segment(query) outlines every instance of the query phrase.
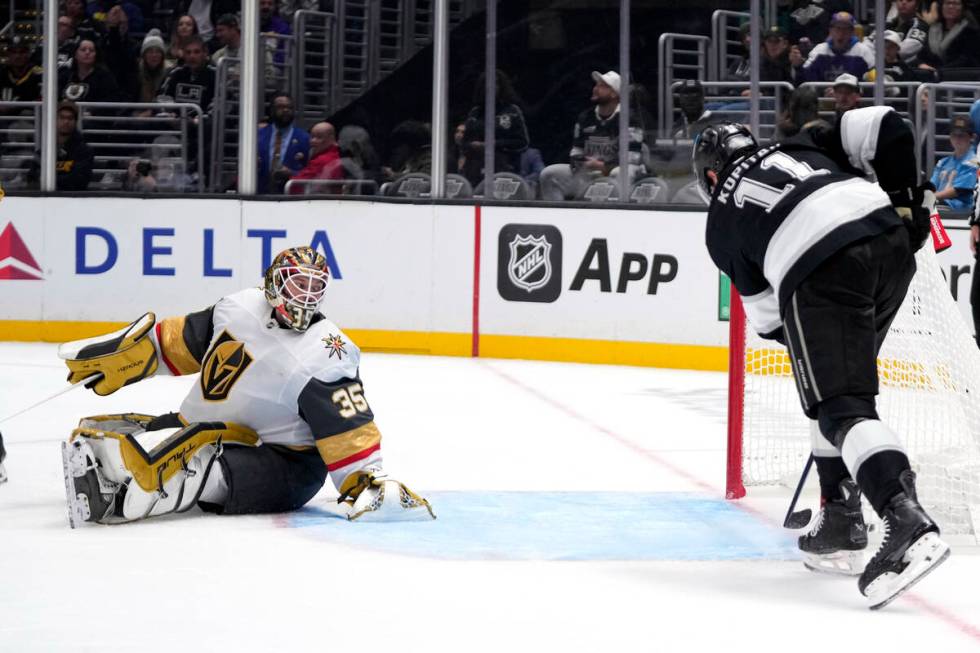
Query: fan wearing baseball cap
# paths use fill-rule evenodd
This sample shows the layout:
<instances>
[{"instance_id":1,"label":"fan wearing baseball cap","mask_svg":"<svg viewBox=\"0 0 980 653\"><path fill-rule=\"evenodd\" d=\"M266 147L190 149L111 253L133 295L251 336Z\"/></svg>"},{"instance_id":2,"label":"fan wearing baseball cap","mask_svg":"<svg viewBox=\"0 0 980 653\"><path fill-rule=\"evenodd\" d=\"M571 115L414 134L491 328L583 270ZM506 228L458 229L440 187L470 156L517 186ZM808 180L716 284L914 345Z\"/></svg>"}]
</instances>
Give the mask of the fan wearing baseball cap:
<instances>
[{"instance_id":1,"label":"fan wearing baseball cap","mask_svg":"<svg viewBox=\"0 0 980 653\"><path fill-rule=\"evenodd\" d=\"M953 209L967 210L971 208L974 190L977 183L978 163L976 154L972 147L974 131L970 118L965 115L955 115L951 121L949 138L954 153L938 161L933 171L931 181L936 188L936 199Z\"/></svg>"},{"instance_id":2,"label":"fan wearing baseball cap","mask_svg":"<svg viewBox=\"0 0 980 653\"><path fill-rule=\"evenodd\" d=\"M831 17L829 35L826 41L814 47L807 60L803 63L801 72L803 80L809 82L832 82L841 74L848 73L860 80L874 65L874 53L870 47L856 38L855 33L856 22L853 15L844 11L836 13Z\"/></svg>"}]
</instances>

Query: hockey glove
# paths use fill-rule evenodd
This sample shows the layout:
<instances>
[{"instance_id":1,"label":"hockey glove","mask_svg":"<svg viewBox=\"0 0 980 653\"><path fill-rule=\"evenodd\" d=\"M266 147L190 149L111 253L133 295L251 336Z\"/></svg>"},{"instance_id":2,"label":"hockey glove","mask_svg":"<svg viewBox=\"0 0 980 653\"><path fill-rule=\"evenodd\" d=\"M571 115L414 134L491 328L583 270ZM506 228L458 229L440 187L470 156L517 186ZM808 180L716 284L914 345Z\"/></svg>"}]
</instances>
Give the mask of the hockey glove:
<instances>
[{"instance_id":1,"label":"hockey glove","mask_svg":"<svg viewBox=\"0 0 980 653\"><path fill-rule=\"evenodd\" d=\"M76 383L95 374L99 376L85 385L92 388L96 394L103 396L111 394L123 386L139 381L154 374L158 366L158 358L150 333L155 323L155 316L151 311L119 331L101 336L64 343L59 347L58 354L65 362L70 371L68 377L69 383Z\"/></svg>"},{"instance_id":2,"label":"hockey glove","mask_svg":"<svg viewBox=\"0 0 980 653\"><path fill-rule=\"evenodd\" d=\"M348 475L341 485L338 504L347 504L347 519L365 521L411 521L436 519L428 501L408 488L402 483L388 477L383 471L372 468L368 468Z\"/></svg>"},{"instance_id":3,"label":"hockey glove","mask_svg":"<svg viewBox=\"0 0 980 653\"><path fill-rule=\"evenodd\" d=\"M902 217L906 227L909 231L910 241L913 251L918 251L925 244L931 233L931 219L936 210L935 188L929 181L910 192L912 196L909 206L895 206L896 212Z\"/></svg>"}]
</instances>

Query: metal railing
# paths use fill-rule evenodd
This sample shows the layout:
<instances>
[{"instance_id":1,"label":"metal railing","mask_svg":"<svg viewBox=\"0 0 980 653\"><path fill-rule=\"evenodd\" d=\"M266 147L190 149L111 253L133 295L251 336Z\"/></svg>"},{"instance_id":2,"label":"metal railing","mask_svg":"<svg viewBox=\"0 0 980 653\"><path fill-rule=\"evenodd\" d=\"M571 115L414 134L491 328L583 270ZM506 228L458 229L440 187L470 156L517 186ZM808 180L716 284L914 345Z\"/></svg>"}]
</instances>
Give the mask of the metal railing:
<instances>
[{"instance_id":1,"label":"metal railing","mask_svg":"<svg viewBox=\"0 0 980 653\"><path fill-rule=\"evenodd\" d=\"M673 98L673 87L676 81L684 79L707 79L711 39L705 36L671 33L663 33L658 42L659 118L660 135L667 136L674 121Z\"/></svg>"},{"instance_id":2,"label":"metal railing","mask_svg":"<svg viewBox=\"0 0 980 653\"><path fill-rule=\"evenodd\" d=\"M205 190L201 172L204 159L204 114L198 105L183 103L119 103L79 102L77 129L94 156L93 179L88 188L108 190L122 189L126 184L130 162L144 158L151 167L151 172L166 171L166 184L157 179L159 187L165 186L178 190L193 188L201 192ZM0 102L0 134L3 138L0 161L0 176L9 187L24 186L29 167L39 158L41 123L40 102Z\"/></svg>"},{"instance_id":3,"label":"metal railing","mask_svg":"<svg viewBox=\"0 0 980 653\"><path fill-rule=\"evenodd\" d=\"M704 104L716 119L727 119L748 124L750 113L749 99L741 95L742 91L750 90L749 82L700 82L704 92ZM760 115L760 139L768 139L773 137L779 120L789 96L793 91L793 85L787 82L760 82L760 92L762 96ZM676 80L661 107L662 111L659 132L664 138L672 139L677 137L675 126L681 123L680 110L674 106L675 90L684 83Z\"/></svg>"},{"instance_id":4,"label":"metal railing","mask_svg":"<svg viewBox=\"0 0 980 653\"><path fill-rule=\"evenodd\" d=\"M335 49L337 45L335 16L330 13L301 10L294 13L293 26L297 41L296 85L294 89L295 112L301 122L315 121L329 115L336 103L335 92L335 63L338 59Z\"/></svg>"},{"instance_id":5,"label":"metal railing","mask_svg":"<svg viewBox=\"0 0 980 653\"><path fill-rule=\"evenodd\" d=\"M947 82L937 84L931 83L921 84L915 94L915 123L918 136L918 150L922 156L921 165L927 179L931 176L938 158L952 154L952 147L949 140L949 123L954 114L963 114L968 113L973 103L980 99L980 83L958 83Z\"/></svg>"},{"instance_id":6,"label":"metal railing","mask_svg":"<svg viewBox=\"0 0 980 653\"><path fill-rule=\"evenodd\" d=\"M742 12L726 10L716 10L711 16L711 46L712 54L710 62L708 79L722 81L725 73L732 64L740 59L740 55L735 53L742 47L740 36L740 27L741 23L750 19L751 15L747 12Z\"/></svg>"},{"instance_id":7,"label":"metal railing","mask_svg":"<svg viewBox=\"0 0 980 653\"><path fill-rule=\"evenodd\" d=\"M294 179L286 182L283 193L287 195L294 194L327 194L356 195L375 194L378 189L378 184L375 180L367 179ZM298 193L292 193L295 188Z\"/></svg>"},{"instance_id":8,"label":"metal railing","mask_svg":"<svg viewBox=\"0 0 980 653\"><path fill-rule=\"evenodd\" d=\"M227 57L218 62L212 121L209 176L208 185L212 192L221 192L230 186L237 177L238 171L238 137L240 118L240 60Z\"/></svg>"},{"instance_id":9,"label":"metal railing","mask_svg":"<svg viewBox=\"0 0 980 653\"><path fill-rule=\"evenodd\" d=\"M885 81L885 90L884 105L892 107L899 113L911 121L914 119L916 96L916 91L922 83L918 82L893 82ZM832 98L825 93L834 86L834 82L808 82L800 85L814 89L819 98L825 99L821 104L820 117L833 123L836 117ZM862 98L861 106L869 106L873 104L874 82L859 82Z\"/></svg>"}]
</instances>

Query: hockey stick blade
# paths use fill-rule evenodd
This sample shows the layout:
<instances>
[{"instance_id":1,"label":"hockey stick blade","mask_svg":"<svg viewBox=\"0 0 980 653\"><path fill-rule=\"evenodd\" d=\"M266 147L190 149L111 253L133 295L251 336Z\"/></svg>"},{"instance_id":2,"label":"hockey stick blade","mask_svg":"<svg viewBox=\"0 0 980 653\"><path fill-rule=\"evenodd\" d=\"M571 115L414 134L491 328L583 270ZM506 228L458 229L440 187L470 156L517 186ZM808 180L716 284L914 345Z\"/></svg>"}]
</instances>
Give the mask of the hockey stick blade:
<instances>
[{"instance_id":1,"label":"hockey stick blade","mask_svg":"<svg viewBox=\"0 0 980 653\"><path fill-rule=\"evenodd\" d=\"M810 469L814 461L812 453L808 458L803 470L800 478L784 519L783 526L789 529L797 529L802 528L808 524L812 514L811 510L807 509L797 512L793 512L808 475Z\"/></svg>"},{"instance_id":2,"label":"hockey stick blade","mask_svg":"<svg viewBox=\"0 0 980 653\"><path fill-rule=\"evenodd\" d=\"M811 522L812 512L810 509L805 509L798 512L794 512L788 515L785 520L783 526L788 529L798 530L806 527Z\"/></svg>"}]
</instances>

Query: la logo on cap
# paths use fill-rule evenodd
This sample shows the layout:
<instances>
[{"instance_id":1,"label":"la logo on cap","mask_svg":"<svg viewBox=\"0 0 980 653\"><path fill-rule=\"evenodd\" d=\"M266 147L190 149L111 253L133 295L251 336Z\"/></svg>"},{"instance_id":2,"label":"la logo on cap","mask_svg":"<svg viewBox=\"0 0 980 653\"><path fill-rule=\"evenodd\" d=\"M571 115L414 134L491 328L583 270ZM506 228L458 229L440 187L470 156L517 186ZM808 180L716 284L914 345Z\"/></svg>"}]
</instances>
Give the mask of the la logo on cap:
<instances>
[{"instance_id":1,"label":"la logo on cap","mask_svg":"<svg viewBox=\"0 0 980 653\"><path fill-rule=\"evenodd\" d=\"M8 223L0 235L0 280L43 280L42 273L39 266L12 223Z\"/></svg>"}]
</instances>

